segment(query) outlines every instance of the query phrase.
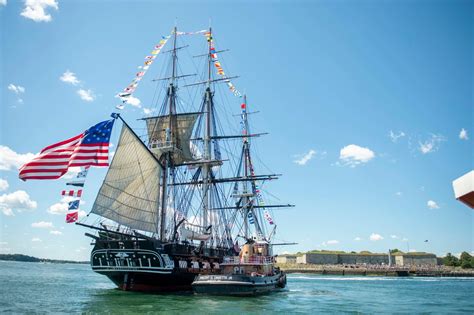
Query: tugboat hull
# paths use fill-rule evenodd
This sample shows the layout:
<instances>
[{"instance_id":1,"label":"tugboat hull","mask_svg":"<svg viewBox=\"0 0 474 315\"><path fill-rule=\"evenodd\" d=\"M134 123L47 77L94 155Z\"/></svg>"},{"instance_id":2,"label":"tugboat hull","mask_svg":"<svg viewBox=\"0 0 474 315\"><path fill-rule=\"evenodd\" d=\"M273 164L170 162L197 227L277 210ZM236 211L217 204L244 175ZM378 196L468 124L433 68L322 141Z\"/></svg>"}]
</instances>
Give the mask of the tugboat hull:
<instances>
[{"instance_id":1,"label":"tugboat hull","mask_svg":"<svg viewBox=\"0 0 474 315\"><path fill-rule=\"evenodd\" d=\"M222 295L245 296L249 296L263 294L284 288L286 285L286 275L282 272L272 276L263 276L229 275L199 275L193 283L192 285L193 291L197 294Z\"/></svg>"}]
</instances>

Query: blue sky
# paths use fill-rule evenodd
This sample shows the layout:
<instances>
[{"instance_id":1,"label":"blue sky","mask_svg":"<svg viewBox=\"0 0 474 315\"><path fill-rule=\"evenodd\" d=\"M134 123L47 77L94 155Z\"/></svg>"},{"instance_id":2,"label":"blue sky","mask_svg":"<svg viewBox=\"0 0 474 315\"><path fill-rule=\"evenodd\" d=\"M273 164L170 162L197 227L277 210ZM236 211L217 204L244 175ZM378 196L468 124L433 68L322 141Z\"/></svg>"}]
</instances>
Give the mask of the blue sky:
<instances>
[{"instance_id":1,"label":"blue sky","mask_svg":"<svg viewBox=\"0 0 474 315\"><path fill-rule=\"evenodd\" d=\"M229 48L221 63L228 74L241 76L234 84L248 94L250 107L261 112L252 118L253 130L270 134L253 142L260 157L272 171L284 174L280 181L268 185L268 189L283 201L297 204L293 209L274 211L279 240L299 242L297 246L279 249L290 252L319 249L386 251L395 248L441 253L473 251L474 212L454 199L451 181L473 168L473 4L469 1L319 1L201 2L102 1L4 1L0 2L1 69L0 190L0 252L20 253L43 257L88 260L90 246L82 228L64 223L59 193L64 187L64 180L20 182L17 167L30 156L48 145L75 135L98 122L107 119L117 103L115 94L129 83L143 59L162 36L168 34L176 21L181 31L196 31L207 27L211 18L218 49ZM141 101L140 108L129 105L122 115L135 124L152 102L151 79L160 73L159 64L152 66L135 94ZM88 212L105 173L105 169L94 169L89 174L82 210ZM229 93L227 97L237 113L239 102Z\"/></svg>"}]
</instances>

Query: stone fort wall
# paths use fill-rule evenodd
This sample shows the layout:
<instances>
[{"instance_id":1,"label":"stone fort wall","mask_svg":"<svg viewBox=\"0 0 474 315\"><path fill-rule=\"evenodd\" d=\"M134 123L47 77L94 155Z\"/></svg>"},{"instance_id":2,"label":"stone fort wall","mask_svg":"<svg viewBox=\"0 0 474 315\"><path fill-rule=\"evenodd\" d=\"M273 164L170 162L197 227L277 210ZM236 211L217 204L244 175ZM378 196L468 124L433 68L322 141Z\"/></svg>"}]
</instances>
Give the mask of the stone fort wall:
<instances>
[{"instance_id":1,"label":"stone fort wall","mask_svg":"<svg viewBox=\"0 0 474 315\"><path fill-rule=\"evenodd\" d=\"M305 254L301 256L297 257L297 263L306 264L388 264L389 260L388 255L381 255L377 254L369 255L347 254L333 254L315 253L310 254Z\"/></svg>"}]
</instances>

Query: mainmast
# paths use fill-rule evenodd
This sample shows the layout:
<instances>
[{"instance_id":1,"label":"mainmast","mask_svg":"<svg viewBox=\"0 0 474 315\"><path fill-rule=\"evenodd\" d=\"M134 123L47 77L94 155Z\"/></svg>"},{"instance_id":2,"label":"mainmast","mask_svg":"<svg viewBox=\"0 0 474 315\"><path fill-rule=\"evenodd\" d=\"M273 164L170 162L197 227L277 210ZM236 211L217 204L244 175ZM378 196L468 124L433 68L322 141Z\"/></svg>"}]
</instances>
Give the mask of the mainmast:
<instances>
[{"instance_id":1,"label":"mainmast","mask_svg":"<svg viewBox=\"0 0 474 315\"><path fill-rule=\"evenodd\" d=\"M175 124L174 124L176 112L175 95L176 91L175 86L177 55L176 49L177 35L177 28L176 25L173 30L172 68L172 73L167 94L168 98L169 112L168 116L169 122L169 126L166 131L166 135L165 146L173 146L178 144L175 143L176 135ZM174 166L172 162L172 151L169 151L163 155L162 162L164 169L162 175L162 191L160 221L160 226L159 233L161 241L165 241L166 235L166 218L169 192L168 191L168 178L171 173L170 184L173 184L174 170Z\"/></svg>"},{"instance_id":2,"label":"mainmast","mask_svg":"<svg viewBox=\"0 0 474 315\"><path fill-rule=\"evenodd\" d=\"M204 143L204 155L203 157L205 162L211 162L211 133L213 106L212 102L211 81L211 75L212 57L211 53L212 43L212 29L210 26L209 30L208 49L208 74L207 85L205 95L205 104L206 118L205 122ZM203 191L203 226L207 228L209 221L209 210L211 197L210 194L210 186L211 168L210 163L204 163L202 168L203 174L203 183L202 187Z\"/></svg>"},{"instance_id":3,"label":"mainmast","mask_svg":"<svg viewBox=\"0 0 474 315\"><path fill-rule=\"evenodd\" d=\"M243 154L244 178L248 179L249 175L249 171L251 166L250 153L250 147L249 140L247 136L249 133L249 129L247 109L247 99L245 94L244 97L244 101L241 106L242 112L242 118L243 128L242 132L243 140ZM244 228L244 235L247 240L250 236L249 225L251 219L253 222L258 228L258 222L256 222L252 209L253 201L251 198L255 196L252 188L248 191L248 184L249 184L246 180L243 185L242 198L243 205ZM250 172L252 176L254 175Z\"/></svg>"}]
</instances>

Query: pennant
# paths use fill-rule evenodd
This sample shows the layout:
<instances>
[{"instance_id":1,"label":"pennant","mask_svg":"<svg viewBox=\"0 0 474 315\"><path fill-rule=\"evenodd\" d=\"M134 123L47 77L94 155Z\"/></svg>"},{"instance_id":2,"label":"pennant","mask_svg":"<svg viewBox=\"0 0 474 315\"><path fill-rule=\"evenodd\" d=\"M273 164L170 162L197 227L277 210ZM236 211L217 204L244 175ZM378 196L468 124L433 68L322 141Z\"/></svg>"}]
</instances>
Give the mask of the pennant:
<instances>
[{"instance_id":1,"label":"pennant","mask_svg":"<svg viewBox=\"0 0 474 315\"><path fill-rule=\"evenodd\" d=\"M264 213L264 215L265 219L270 223L268 224L274 225L274 223L272 217L271 217L269 212L267 211L269 210L265 210Z\"/></svg>"},{"instance_id":2,"label":"pennant","mask_svg":"<svg viewBox=\"0 0 474 315\"><path fill-rule=\"evenodd\" d=\"M252 212L248 212L248 220L250 224L254 224L255 223L254 218L252 214Z\"/></svg>"},{"instance_id":3,"label":"pennant","mask_svg":"<svg viewBox=\"0 0 474 315\"><path fill-rule=\"evenodd\" d=\"M79 207L80 200L75 200L68 203L68 210L77 210Z\"/></svg>"},{"instance_id":4,"label":"pennant","mask_svg":"<svg viewBox=\"0 0 474 315\"><path fill-rule=\"evenodd\" d=\"M136 78L122 91L129 94L128 96L130 96L135 90L138 84L138 83L145 74L151 64L160 52L171 36L162 36L162 38L159 42L159 44L155 45L153 50L152 50L150 55L145 56L145 60L144 66L139 66L138 68L143 70L135 74ZM116 108L120 110L124 109L124 105L117 105Z\"/></svg>"},{"instance_id":5,"label":"pennant","mask_svg":"<svg viewBox=\"0 0 474 315\"><path fill-rule=\"evenodd\" d=\"M131 96L131 93L120 93L119 92L118 97L127 97Z\"/></svg>"},{"instance_id":6,"label":"pennant","mask_svg":"<svg viewBox=\"0 0 474 315\"><path fill-rule=\"evenodd\" d=\"M73 223L77 221L78 219L78 212L75 212L71 213L67 213L66 216L66 223Z\"/></svg>"},{"instance_id":7,"label":"pennant","mask_svg":"<svg viewBox=\"0 0 474 315\"><path fill-rule=\"evenodd\" d=\"M203 31L200 33L204 33L204 35L209 43L209 53L214 64L217 70L217 74L223 77L224 78L226 77L225 73L218 59L216 51L214 46L212 34L208 31ZM225 80L230 90L234 95L238 97L242 97L242 95L229 80Z\"/></svg>"},{"instance_id":8,"label":"pennant","mask_svg":"<svg viewBox=\"0 0 474 315\"><path fill-rule=\"evenodd\" d=\"M89 167L85 167L83 171L82 169L77 175L76 178L86 178L86 177L88 173Z\"/></svg>"},{"instance_id":9,"label":"pennant","mask_svg":"<svg viewBox=\"0 0 474 315\"><path fill-rule=\"evenodd\" d=\"M66 185L69 185L79 187L84 187L85 181L86 180L77 180L79 181L75 181L67 182Z\"/></svg>"},{"instance_id":10,"label":"pennant","mask_svg":"<svg viewBox=\"0 0 474 315\"><path fill-rule=\"evenodd\" d=\"M82 196L82 189L76 191L74 190L62 190L61 195L63 196L80 197Z\"/></svg>"}]
</instances>

